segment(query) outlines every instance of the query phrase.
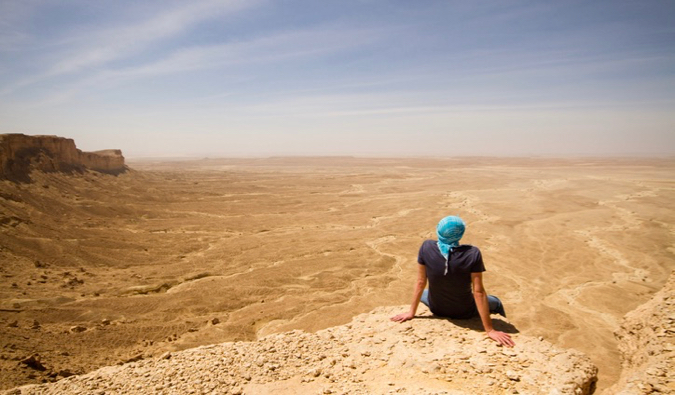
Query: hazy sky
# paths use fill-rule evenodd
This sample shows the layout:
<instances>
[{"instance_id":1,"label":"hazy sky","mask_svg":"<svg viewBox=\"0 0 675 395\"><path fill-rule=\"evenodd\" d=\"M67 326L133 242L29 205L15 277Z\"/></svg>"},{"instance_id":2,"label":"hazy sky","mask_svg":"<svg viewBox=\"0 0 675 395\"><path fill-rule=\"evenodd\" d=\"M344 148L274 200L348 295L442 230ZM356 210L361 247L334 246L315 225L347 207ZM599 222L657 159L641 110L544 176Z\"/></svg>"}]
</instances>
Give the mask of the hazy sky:
<instances>
[{"instance_id":1,"label":"hazy sky","mask_svg":"<svg viewBox=\"0 0 675 395\"><path fill-rule=\"evenodd\" d=\"M268 155L572 155L675 154L675 1L409 1L315 1L180 1L0 0L0 133L53 134L73 138L84 151L119 147L127 157L167 155L252 156Z\"/></svg>"}]
</instances>

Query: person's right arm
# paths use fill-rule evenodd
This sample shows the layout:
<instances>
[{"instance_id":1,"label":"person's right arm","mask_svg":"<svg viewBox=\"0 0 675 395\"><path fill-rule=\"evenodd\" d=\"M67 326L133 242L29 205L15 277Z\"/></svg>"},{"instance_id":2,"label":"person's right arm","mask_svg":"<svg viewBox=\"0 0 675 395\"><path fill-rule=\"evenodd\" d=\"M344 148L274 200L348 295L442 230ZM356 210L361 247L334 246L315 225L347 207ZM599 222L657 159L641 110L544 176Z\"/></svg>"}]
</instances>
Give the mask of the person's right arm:
<instances>
[{"instance_id":1,"label":"person's right arm","mask_svg":"<svg viewBox=\"0 0 675 395\"><path fill-rule=\"evenodd\" d=\"M504 346L511 347L515 345L509 334L495 330L492 325L489 308L489 305L486 292L482 281L482 272L471 273L472 288L473 294L478 311L486 333L488 337Z\"/></svg>"},{"instance_id":2,"label":"person's right arm","mask_svg":"<svg viewBox=\"0 0 675 395\"><path fill-rule=\"evenodd\" d=\"M410 320L414 318L422 295L427 283L426 268L423 264L418 264L418 271L417 278L413 295L413 300L411 304L410 310L408 312L399 314L395 316L391 317L391 320L397 322L404 322Z\"/></svg>"}]
</instances>

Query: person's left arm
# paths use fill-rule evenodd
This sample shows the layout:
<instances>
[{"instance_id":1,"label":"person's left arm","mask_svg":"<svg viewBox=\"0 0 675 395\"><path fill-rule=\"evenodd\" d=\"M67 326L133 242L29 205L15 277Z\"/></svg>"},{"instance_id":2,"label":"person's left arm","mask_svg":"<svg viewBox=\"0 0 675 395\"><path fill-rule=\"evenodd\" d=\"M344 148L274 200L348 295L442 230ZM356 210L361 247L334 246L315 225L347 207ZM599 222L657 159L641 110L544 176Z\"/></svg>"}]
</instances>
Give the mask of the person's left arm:
<instances>
[{"instance_id":1,"label":"person's left arm","mask_svg":"<svg viewBox=\"0 0 675 395\"><path fill-rule=\"evenodd\" d=\"M411 304L410 308L408 312L399 314L395 316L391 317L391 320L397 322L404 322L410 320L414 318L422 295L427 283L426 267L422 264L418 264L418 269L417 280L415 284L415 288L413 294L413 300Z\"/></svg>"},{"instance_id":2,"label":"person's left arm","mask_svg":"<svg viewBox=\"0 0 675 395\"><path fill-rule=\"evenodd\" d=\"M473 272L471 275L472 286L474 299L485 331L490 338L505 346L510 347L514 346L514 343L509 334L495 330L493 327L490 315L489 306L487 298L487 293L483 285L482 276L482 272Z\"/></svg>"}]
</instances>

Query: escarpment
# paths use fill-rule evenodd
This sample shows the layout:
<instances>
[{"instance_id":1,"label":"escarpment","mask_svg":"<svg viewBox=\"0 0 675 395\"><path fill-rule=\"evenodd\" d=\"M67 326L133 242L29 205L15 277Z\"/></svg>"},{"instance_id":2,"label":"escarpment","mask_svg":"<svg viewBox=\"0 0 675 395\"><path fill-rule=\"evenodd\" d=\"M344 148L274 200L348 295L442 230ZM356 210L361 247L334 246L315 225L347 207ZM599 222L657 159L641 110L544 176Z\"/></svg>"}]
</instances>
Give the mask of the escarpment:
<instances>
[{"instance_id":1,"label":"escarpment","mask_svg":"<svg viewBox=\"0 0 675 395\"><path fill-rule=\"evenodd\" d=\"M84 152L78 149L72 139L55 136L30 136L22 134L2 134L0 138L0 179L8 179L14 181L30 181L30 172L36 170L47 172L64 172L83 171L87 169L110 174L118 174L127 170L121 150L107 150L92 152Z\"/></svg>"},{"instance_id":2,"label":"escarpment","mask_svg":"<svg viewBox=\"0 0 675 395\"><path fill-rule=\"evenodd\" d=\"M664 287L650 300L626 315L620 328L615 334L617 338L622 356L622 373L617 383L606 391L611 394L658 394L675 393L675 335L675 272L673 272Z\"/></svg>"}]
</instances>

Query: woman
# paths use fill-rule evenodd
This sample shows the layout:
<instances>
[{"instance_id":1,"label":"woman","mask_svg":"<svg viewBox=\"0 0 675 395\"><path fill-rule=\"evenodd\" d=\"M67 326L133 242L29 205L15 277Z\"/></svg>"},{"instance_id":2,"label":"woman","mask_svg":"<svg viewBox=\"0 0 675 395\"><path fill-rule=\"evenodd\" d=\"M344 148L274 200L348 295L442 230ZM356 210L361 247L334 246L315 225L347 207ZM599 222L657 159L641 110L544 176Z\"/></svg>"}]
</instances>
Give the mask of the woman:
<instances>
[{"instance_id":1,"label":"woman","mask_svg":"<svg viewBox=\"0 0 675 395\"><path fill-rule=\"evenodd\" d=\"M511 348L514 344L509 334L493 329L490 313L505 314L501 301L496 297L487 295L482 280L482 273L485 269L479 248L469 245L460 245L459 241L463 235L466 227L462 219L456 216L449 216L442 219L437 226L438 241L426 240L421 246L418 256L418 275L412 303L409 311L392 317L392 321L403 322L413 319L420 301L426 305L435 315L453 318L469 318L479 314L486 333L492 340ZM425 289L428 280L429 290Z\"/></svg>"}]
</instances>

